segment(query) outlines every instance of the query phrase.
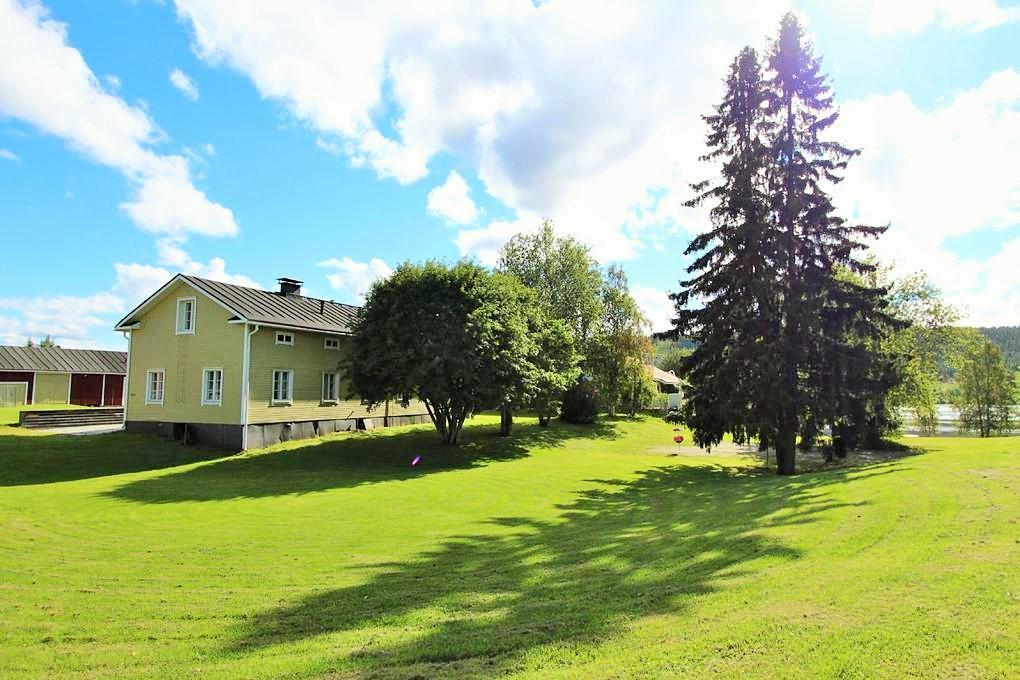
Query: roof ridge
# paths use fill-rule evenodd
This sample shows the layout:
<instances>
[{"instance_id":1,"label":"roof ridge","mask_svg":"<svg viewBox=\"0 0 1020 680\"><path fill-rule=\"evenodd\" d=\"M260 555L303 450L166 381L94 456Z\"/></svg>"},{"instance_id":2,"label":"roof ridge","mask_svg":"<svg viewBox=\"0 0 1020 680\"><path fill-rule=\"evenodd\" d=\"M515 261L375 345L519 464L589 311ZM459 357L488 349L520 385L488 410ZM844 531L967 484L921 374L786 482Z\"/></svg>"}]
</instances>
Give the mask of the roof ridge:
<instances>
[{"instance_id":1,"label":"roof ridge","mask_svg":"<svg viewBox=\"0 0 1020 680\"><path fill-rule=\"evenodd\" d=\"M278 292L244 285L181 273L181 277L193 279L204 282L234 287L281 297L292 298L299 298L321 302L327 302L339 306L360 309L360 306L336 301L331 299L320 298L297 294L288 294L281 296Z\"/></svg>"},{"instance_id":2,"label":"roof ridge","mask_svg":"<svg viewBox=\"0 0 1020 680\"><path fill-rule=\"evenodd\" d=\"M179 272L160 288L137 306L116 325L117 330L131 330L139 320L135 318L151 305L159 301L177 281L206 296L234 315L233 320L323 333L350 334L362 308L358 306L304 295L285 294L260 288L221 281Z\"/></svg>"}]
</instances>

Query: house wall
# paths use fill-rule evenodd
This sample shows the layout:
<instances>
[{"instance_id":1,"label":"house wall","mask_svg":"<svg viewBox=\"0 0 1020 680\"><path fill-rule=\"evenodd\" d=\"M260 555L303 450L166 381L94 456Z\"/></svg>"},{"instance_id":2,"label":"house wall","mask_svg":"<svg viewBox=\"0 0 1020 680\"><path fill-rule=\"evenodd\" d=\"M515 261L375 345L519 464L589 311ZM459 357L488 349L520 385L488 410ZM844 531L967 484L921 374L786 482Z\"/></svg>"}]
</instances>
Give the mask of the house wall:
<instances>
[{"instance_id":1,"label":"house wall","mask_svg":"<svg viewBox=\"0 0 1020 680\"><path fill-rule=\"evenodd\" d=\"M255 424L326 420L355 420L361 418L372 418L382 425L384 416L396 417L427 415L427 410L421 402L414 401L405 408L396 402L376 406L370 411L352 391L349 381L345 379L341 365L350 348L350 337L340 337L340 350L324 349L324 335L306 332L294 332L294 346L278 345L274 341L277 329L261 328L251 339L251 360L249 376L249 402L248 423ZM294 370L293 404L272 404L272 376L275 369ZM334 404L321 402L321 377L323 372L338 372L338 403Z\"/></svg>"},{"instance_id":2,"label":"house wall","mask_svg":"<svg viewBox=\"0 0 1020 680\"><path fill-rule=\"evenodd\" d=\"M244 324L227 324L231 314L214 301L182 282L178 282L140 318L141 327L132 331L129 379L127 394L129 420L137 422L228 424L239 425L241 416L241 388ZM203 368L219 368L223 370L222 402L220 406L205 406L201 405ZM176 303L180 297L196 297L195 334L176 334ZM164 402L162 406L145 404L146 376L149 369L165 369Z\"/></svg>"},{"instance_id":3,"label":"house wall","mask_svg":"<svg viewBox=\"0 0 1020 680\"><path fill-rule=\"evenodd\" d=\"M214 301L180 281L140 317L140 327L132 331L127 392L127 429L238 450L242 447L242 366L246 330L244 324L228 324L231 314ZM350 338L342 337L339 351L324 348L324 334L294 331L295 345L276 345L276 329L264 326L251 336L248 402L248 448L254 448L281 440L302 438L358 427L360 419L372 419L372 426L402 425L428 421L427 410L419 401L405 407L392 401L369 410L351 390L340 365L350 346ZM223 369L223 393L221 406L202 406L202 373L205 368ZM294 386L292 404L272 404L272 373L274 369L293 370ZM176 335L177 299L184 297L196 298L196 333ZM165 370L164 399L162 406L145 404L147 370ZM322 372L338 372L338 403L321 402Z\"/></svg>"},{"instance_id":4,"label":"house wall","mask_svg":"<svg viewBox=\"0 0 1020 680\"><path fill-rule=\"evenodd\" d=\"M35 387L35 404L68 404L70 373L37 373Z\"/></svg>"}]
</instances>

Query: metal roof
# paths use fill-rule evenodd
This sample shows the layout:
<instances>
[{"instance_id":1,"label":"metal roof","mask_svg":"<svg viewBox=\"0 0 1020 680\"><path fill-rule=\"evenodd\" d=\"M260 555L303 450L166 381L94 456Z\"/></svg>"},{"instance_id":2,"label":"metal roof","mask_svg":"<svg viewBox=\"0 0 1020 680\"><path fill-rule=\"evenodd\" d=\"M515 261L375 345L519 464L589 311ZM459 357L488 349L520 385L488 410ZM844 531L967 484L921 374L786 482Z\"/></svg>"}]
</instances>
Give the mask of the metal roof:
<instances>
[{"instance_id":1,"label":"metal roof","mask_svg":"<svg viewBox=\"0 0 1020 680\"><path fill-rule=\"evenodd\" d=\"M652 378L655 382L680 386L683 381L671 371L670 372L664 371L653 365L648 365L647 367Z\"/></svg>"},{"instance_id":2,"label":"metal roof","mask_svg":"<svg viewBox=\"0 0 1020 680\"><path fill-rule=\"evenodd\" d=\"M127 353L116 351L13 346L0 346L0 370L23 371L45 371L79 373L97 373L126 374Z\"/></svg>"},{"instance_id":3,"label":"metal roof","mask_svg":"<svg viewBox=\"0 0 1020 680\"><path fill-rule=\"evenodd\" d=\"M237 320L273 326L346 335L351 333L360 308L355 306L293 294L286 294L230 284L180 273L175 279L179 278L216 301L236 315ZM165 286L121 321L116 327L125 327L137 322L136 315L169 286Z\"/></svg>"}]
</instances>

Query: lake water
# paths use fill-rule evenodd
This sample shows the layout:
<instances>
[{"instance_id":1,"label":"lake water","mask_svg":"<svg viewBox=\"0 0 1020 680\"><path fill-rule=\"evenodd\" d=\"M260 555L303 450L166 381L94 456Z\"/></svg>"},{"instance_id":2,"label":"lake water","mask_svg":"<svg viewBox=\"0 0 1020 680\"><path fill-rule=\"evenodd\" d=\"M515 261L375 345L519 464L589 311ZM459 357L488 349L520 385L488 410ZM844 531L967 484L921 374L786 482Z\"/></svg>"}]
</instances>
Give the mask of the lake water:
<instances>
[{"instance_id":1,"label":"lake water","mask_svg":"<svg viewBox=\"0 0 1020 680\"><path fill-rule=\"evenodd\" d=\"M938 409L938 419L937 436L959 436L959 412L952 404L939 404ZM927 434L920 431L910 414L904 412L904 430L907 434L924 435ZM1020 406L1013 406L1014 422L1020 422ZM1013 429L1013 433L1020 434L1020 429Z\"/></svg>"}]
</instances>

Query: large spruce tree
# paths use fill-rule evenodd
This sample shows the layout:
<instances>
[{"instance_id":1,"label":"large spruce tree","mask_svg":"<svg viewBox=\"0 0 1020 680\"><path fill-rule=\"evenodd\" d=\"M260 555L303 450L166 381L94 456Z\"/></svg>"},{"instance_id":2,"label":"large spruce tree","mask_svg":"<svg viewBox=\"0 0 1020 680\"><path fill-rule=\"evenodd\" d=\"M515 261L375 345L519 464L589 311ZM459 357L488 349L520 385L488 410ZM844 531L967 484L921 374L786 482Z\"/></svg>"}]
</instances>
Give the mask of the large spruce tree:
<instances>
[{"instance_id":1,"label":"large spruce tree","mask_svg":"<svg viewBox=\"0 0 1020 680\"><path fill-rule=\"evenodd\" d=\"M785 15L769 55L770 80L767 85L767 104L773 122L770 153L772 211L781 232L785 262L780 271L783 294L781 347L783 370L780 412L775 444L780 473L793 474L796 434L812 434L828 423L832 428L839 449L856 442L861 432L882 430L875 418L884 413L883 396L897 381L891 358L880 354L878 341L894 323L884 311L884 290L864 284L875 265L858 260L855 253L865 248L859 238L879 236L886 228L849 224L836 213L827 189L840 180L849 160L860 152L821 137L838 119L831 90L794 14Z\"/></svg>"},{"instance_id":2,"label":"large spruce tree","mask_svg":"<svg viewBox=\"0 0 1020 680\"><path fill-rule=\"evenodd\" d=\"M721 441L725 432L733 432L738 441L753 436L774 440L772 407L778 397L779 382L777 366L771 354L778 342L778 292L775 278L776 256L767 252L777 244L776 226L770 222L767 189L768 147L761 68L755 50L745 47L733 62L726 82L726 93L714 114L704 117L709 127L707 142L710 150L702 159L722 163L719 181L692 185L698 193L687 205L711 204L711 229L695 238L686 250L687 255L701 253L687 269L693 278L681 282L682 289L671 296L676 304L675 336L688 335L696 341L696 347L683 363L682 371L693 387L683 405L683 418L692 429L696 444L709 447ZM703 306L690 308L692 297L703 300Z\"/></svg>"},{"instance_id":3,"label":"large spruce tree","mask_svg":"<svg viewBox=\"0 0 1020 680\"><path fill-rule=\"evenodd\" d=\"M890 360L877 354L878 341L894 321L882 311L884 290L863 284L874 267L857 259L861 238L878 236L885 228L849 224L837 215L828 192L857 151L822 137L837 119L830 88L795 16L787 13L769 50L765 75L752 49L745 48L731 66L725 98L708 121L708 159L722 162L720 181L695 185L698 194L691 204L711 203L712 229L692 242L688 253L703 252L687 270L693 275L674 296L677 307L676 334L689 333L699 345L686 364L693 389L684 414L699 445L718 443L727 430L740 439L751 437L775 447L779 474L794 473L797 434L809 440L827 424L837 436L860 431L880 408L883 392L896 381ZM700 309L689 309L691 301L702 302Z\"/></svg>"}]
</instances>

